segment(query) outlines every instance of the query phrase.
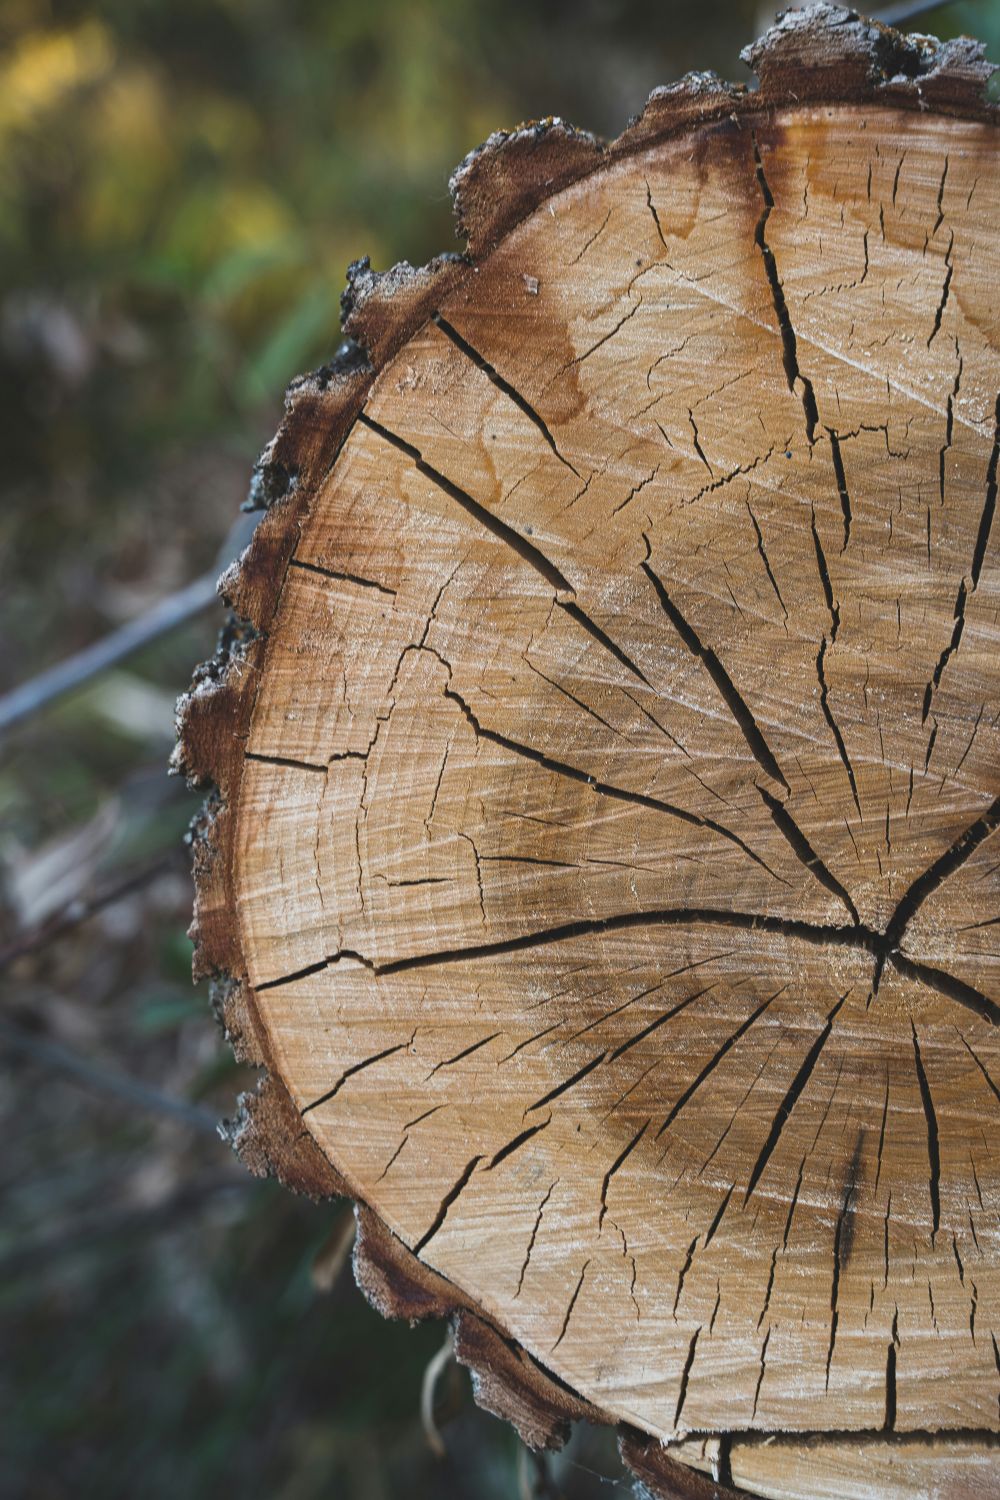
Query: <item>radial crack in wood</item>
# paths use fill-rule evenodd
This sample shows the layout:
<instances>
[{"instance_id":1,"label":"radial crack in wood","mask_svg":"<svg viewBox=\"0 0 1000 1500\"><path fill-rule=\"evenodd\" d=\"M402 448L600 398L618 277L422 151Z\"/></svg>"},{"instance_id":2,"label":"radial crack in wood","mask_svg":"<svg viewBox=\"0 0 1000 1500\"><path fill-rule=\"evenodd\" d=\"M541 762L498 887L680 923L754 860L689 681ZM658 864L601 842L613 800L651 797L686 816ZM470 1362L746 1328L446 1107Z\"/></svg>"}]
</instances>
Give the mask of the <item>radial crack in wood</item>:
<instances>
[{"instance_id":1,"label":"radial crack in wood","mask_svg":"<svg viewBox=\"0 0 1000 1500\"><path fill-rule=\"evenodd\" d=\"M224 591L245 621L181 706L180 766L219 787L196 831L198 969L225 974L223 1011L241 1054L269 1071L234 1132L248 1162L318 1195L345 1187L361 1204L357 1278L383 1312L458 1318L458 1356L474 1369L481 1399L537 1444L560 1442L574 1416L621 1423L626 1460L661 1493L855 1496L993 1493L1000 1414L1000 947L1000 561L995 521L1000 447L1000 166L979 44L902 37L832 6L787 14L748 55L762 82L753 95L700 75L653 95L642 117L608 147L555 121L492 138L452 182L470 256L378 275L358 262L346 297L348 352L294 389L257 485L271 507Z\"/></svg>"}]
</instances>

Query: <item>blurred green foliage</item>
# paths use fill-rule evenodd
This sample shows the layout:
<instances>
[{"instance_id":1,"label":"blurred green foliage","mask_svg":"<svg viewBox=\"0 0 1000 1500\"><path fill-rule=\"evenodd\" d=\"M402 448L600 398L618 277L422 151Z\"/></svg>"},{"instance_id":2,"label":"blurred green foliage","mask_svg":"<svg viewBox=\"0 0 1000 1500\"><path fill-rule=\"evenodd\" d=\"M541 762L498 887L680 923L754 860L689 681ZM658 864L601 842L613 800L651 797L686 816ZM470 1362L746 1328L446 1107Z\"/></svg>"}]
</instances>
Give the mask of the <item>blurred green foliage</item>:
<instances>
[{"instance_id":1,"label":"blurred green foliage","mask_svg":"<svg viewBox=\"0 0 1000 1500\"><path fill-rule=\"evenodd\" d=\"M0 692L106 631L209 566L244 494L251 461L278 421L282 388L296 372L327 360L338 342L338 300L347 261L367 252L377 268L455 248L446 182L450 168L493 129L553 113L610 136L657 85L698 67L745 79L737 52L770 18L753 0L648 5L636 0L356 0L6 0L0 11L0 484ZM344 1271L321 1298L309 1266L344 1210L251 1182L212 1135L124 1107L94 1078L88 1091L21 1049L0 1075L0 1189L1 1497L209 1497L225 1486L252 1497L441 1497L491 1500L531 1492L513 1433L472 1408L463 1383L443 1465L431 1456L418 1421L420 1377L442 1331L391 1326L369 1311ZM211 1024L206 993L188 984L190 887L180 841L195 801L165 776L173 699L212 644L219 618L195 622L17 731L0 760L0 957L131 871L149 877L121 900L9 961L0 1019L169 1096L229 1114L238 1088L253 1086ZM609 1437L582 1432L552 1473L566 1500L625 1493ZM1000 53L1000 3L943 6L918 24L946 35L972 29Z\"/></svg>"}]
</instances>

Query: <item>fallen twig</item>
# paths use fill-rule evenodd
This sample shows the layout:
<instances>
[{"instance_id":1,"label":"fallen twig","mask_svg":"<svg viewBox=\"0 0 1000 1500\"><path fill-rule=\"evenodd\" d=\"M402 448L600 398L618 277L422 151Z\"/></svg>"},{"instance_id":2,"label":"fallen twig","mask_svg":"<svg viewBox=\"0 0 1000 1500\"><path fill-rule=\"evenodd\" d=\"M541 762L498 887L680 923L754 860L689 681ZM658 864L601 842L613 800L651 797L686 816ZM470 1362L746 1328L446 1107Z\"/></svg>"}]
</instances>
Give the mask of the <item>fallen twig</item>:
<instances>
[{"instance_id":1,"label":"fallen twig","mask_svg":"<svg viewBox=\"0 0 1000 1500\"><path fill-rule=\"evenodd\" d=\"M124 1073L76 1053L62 1045L36 1035L4 1017L0 1022L0 1045L45 1067L61 1072L81 1085L140 1110L167 1117L218 1139L217 1120L210 1111L181 1099L177 1099L136 1080Z\"/></svg>"}]
</instances>

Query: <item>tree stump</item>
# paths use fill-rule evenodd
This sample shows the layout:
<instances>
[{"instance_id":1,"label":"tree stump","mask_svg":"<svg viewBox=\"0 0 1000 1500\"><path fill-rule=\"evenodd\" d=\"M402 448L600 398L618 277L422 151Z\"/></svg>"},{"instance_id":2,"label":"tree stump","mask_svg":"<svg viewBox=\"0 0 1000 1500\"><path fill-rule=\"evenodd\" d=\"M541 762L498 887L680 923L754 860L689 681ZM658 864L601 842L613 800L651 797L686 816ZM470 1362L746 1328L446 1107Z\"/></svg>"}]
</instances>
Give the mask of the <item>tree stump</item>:
<instances>
[{"instance_id":1,"label":"tree stump","mask_svg":"<svg viewBox=\"0 0 1000 1500\"><path fill-rule=\"evenodd\" d=\"M238 621L182 706L180 765L215 791L195 834L197 969L216 976L237 1053L268 1071L234 1131L247 1163L314 1195L348 1191L359 1203L358 1282L387 1314L456 1317L458 1357L474 1369L480 1400L537 1445L558 1443L575 1417L620 1424L625 1457L656 1493L815 1496L995 1494L1000 1403L1000 915L1000 526L996 521L1000 427L1000 166L980 46L903 37L836 8L789 13L750 51L758 92L699 75L653 94L643 114L610 146L552 120L492 138L452 180L468 254L378 276L357 262L344 300L349 341L333 364L291 387L285 422L257 472L266 518L223 588Z\"/></svg>"}]
</instances>

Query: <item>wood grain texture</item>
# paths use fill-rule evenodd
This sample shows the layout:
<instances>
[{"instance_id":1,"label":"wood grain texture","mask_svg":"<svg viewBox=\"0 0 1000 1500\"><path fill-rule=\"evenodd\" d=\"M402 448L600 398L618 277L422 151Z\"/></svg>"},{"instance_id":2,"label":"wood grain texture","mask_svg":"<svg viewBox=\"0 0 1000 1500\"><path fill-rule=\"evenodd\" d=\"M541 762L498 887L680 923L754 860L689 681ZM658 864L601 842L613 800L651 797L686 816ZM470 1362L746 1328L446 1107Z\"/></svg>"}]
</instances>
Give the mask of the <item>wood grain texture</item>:
<instances>
[{"instance_id":1,"label":"wood grain texture","mask_svg":"<svg viewBox=\"0 0 1000 1500\"><path fill-rule=\"evenodd\" d=\"M360 349L298 388L260 476L272 507L225 591L246 622L182 707L181 766L220 787L196 846L200 968L228 974L222 1008L243 1056L270 1071L235 1132L248 1158L310 1192L350 1191L364 1206L358 1278L383 1311L412 1316L458 1312L460 1355L476 1371L482 1398L536 1444L560 1441L574 1416L625 1423L625 1455L646 1482L703 1493L910 1495L933 1473L943 1495L983 1494L1000 1420L1000 1163L991 1143L1000 1114L998 667L1000 370L997 131L976 46L905 39L825 6L788 17L750 54L762 82L755 96L700 78L654 95L644 116L609 148L556 123L493 139L455 175L471 259L382 276L353 267L346 326Z\"/></svg>"}]
</instances>

